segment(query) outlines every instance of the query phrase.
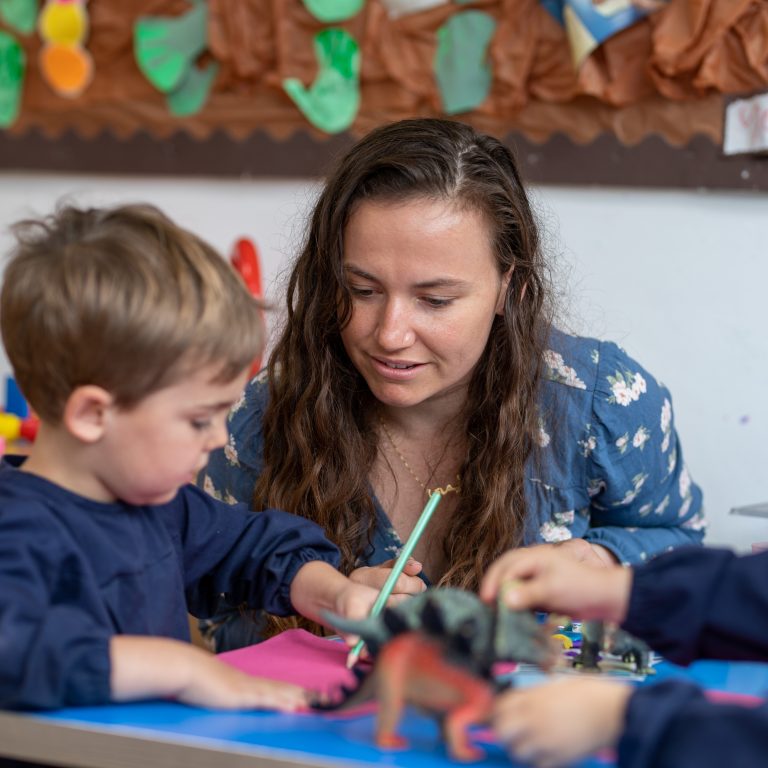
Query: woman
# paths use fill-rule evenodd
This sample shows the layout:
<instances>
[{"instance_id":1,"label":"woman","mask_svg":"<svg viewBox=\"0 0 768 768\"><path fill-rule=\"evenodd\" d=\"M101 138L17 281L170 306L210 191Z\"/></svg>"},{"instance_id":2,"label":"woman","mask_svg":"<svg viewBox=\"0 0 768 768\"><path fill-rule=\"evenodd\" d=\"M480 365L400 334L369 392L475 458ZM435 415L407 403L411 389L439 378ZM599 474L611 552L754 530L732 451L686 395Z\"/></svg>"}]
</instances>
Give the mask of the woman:
<instances>
[{"instance_id":1,"label":"woman","mask_svg":"<svg viewBox=\"0 0 768 768\"><path fill-rule=\"evenodd\" d=\"M342 569L358 580L380 588L393 558L415 524L432 487L460 487L444 497L396 592L417 592L425 582L477 588L489 563L511 548L545 542L577 560L634 563L683 544L700 543L703 533L700 490L689 481L673 426L669 393L616 345L567 335L551 327L551 304L537 226L511 151L496 140L458 122L417 118L378 128L355 145L332 174L315 206L305 244L292 270L287 293L287 321L264 374L253 381L230 417L230 445L212 458L202 481L207 490L220 498L250 501L255 511L269 506L287 509L318 522L342 551ZM207 628L219 651L259 639L263 626L228 618Z\"/></svg>"}]
</instances>

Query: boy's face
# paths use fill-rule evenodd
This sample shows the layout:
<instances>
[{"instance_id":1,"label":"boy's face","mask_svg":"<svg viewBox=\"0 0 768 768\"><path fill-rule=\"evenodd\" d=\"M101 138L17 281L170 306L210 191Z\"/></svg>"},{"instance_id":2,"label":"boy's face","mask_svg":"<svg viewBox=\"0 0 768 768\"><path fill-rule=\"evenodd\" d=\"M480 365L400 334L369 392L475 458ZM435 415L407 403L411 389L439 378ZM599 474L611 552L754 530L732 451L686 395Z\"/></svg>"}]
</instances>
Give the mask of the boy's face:
<instances>
[{"instance_id":1,"label":"boy's face","mask_svg":"<svg viewBox=\"0 0 768 768\"><path fill-rule=\"evenodd\" d=\"M218 369L211 366L187 377L181 381L149 395L129 410L115 408L111 412L94 468L106 498L138 505L155 505L171 501L181 486L194 481L197 473L205 466L211 451L224 445L228 438L226 419L231 407L241 395L247 379L247 371L228 383L211 383Z\"/></svg>"}]
</instances>

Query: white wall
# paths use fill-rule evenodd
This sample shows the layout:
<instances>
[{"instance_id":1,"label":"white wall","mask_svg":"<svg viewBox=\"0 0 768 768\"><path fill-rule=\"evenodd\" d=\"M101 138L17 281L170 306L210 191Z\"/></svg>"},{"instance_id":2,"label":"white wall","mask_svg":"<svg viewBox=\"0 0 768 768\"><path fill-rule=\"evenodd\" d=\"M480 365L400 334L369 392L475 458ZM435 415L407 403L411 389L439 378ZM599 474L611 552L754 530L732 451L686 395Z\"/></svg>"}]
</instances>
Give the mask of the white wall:
<instances>
[{"instance_id":1,"label":"white wall","mask_svg":"<svg viewBox=\"0 0 768 768\"><path fill-rule=\"evenodd\" d=\"M762 446L768 438L768 342L765 335L768 276L768 196L760 194L547 187L534 190L550 250L559 257L559 273L568 293L567 313L573 330L616 340L671 389L686 460L695 479L702 485L711 522L709 541L745 548L755 540L768 540L768 520L728 516L730 506L768 501L768 454ZM0 251L6 251L11 241L6 226L20 217L47 213L64 194L74 202L95 205L144 200L160 205L168 214L227 253L237 236L251 236L261 249L265 284L271 287L301 237L302 223L317 188L316 183L296 181L126 178L0 174ZM5 357L0 358L0 376L9 372Z\"/></svg>"}]
</instances>

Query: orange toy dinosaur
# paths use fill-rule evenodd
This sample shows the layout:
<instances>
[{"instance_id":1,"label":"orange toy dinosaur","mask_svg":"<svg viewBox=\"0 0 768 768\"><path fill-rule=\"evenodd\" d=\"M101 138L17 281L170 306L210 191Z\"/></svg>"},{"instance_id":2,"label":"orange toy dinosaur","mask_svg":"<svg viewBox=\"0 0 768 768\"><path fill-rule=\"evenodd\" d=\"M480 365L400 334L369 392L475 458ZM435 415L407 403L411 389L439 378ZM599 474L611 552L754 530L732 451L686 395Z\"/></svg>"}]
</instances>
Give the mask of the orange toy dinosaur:
<instances>
[{"instance_id":1,"label":"orange toy dinosaur","mask_svg":"<svg viewBox=\"0 0 768 768\"><path fill-rule=\"evenodd\" d=\"M357 622L328 614L329 623L341 631L359 634L366 642L374 661L373 669L367 674L355 669L361 684L354 690L342 689L338 701L322 701L315 704L316 709L348 709L373 699L379 703L376 727L376 744L383 748L403 748L408 744L396 731L406 705L413 705L440 717L449 754L458 761L473 761L483 757L483 751L469 743L468 726L487 723L494 694L502 687L493 679L492 668L497 661L527 661L548 669L555 661L556 653L546 627L538 623L533 614L484 605L474 594L451 588L428 590L376 616Z\"/></svg>"},{"instance_id":2,"label":"orange toy dinosaur","mask_svg":"<svg viewBox=\"0 0 768 768\"><path fill-rule=\"evenodd\" d=\"M488 720L495 690L493 682L473 675L468 668L446 657L439 641L418 632L410 632L396 637L382 648L372 674L367 677L359 690L361 697L376 698L379 703L376 730L376 744L383 748L407 748L407 741L395 732L407 702L442 717L443 734L452 758L462 761L475 761L483 756L482 750L470 744L467 732L469 726L484 723ZM359 698L353 695L349 702Z\"/></svg>"}]
</instances>

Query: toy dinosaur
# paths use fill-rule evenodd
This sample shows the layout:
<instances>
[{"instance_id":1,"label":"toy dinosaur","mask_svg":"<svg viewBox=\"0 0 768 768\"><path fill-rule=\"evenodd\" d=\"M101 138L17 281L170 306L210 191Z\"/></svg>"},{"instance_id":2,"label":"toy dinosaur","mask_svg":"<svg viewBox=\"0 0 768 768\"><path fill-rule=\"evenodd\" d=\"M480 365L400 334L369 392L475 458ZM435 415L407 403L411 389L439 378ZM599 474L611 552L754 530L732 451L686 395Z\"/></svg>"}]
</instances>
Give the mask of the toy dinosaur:
<instances>
[{"instance_id":1,"label":"toy dinosaur","mask_svg":"<svg viewBox=\"0 0 768 768\"><path fill-rule=\"evenodd\" d=\"M449 752L455 759L463 761L477 760L483 753L468 742L467 727L488 721L494 693L500 688L492 674L493 664L503 661L529 662L548 670L558 657L546 627L540 624L532 613L485 605L472 593L453 588L434 588L386 610L378 616L355 622L329 613L324 617L337 630L362 636L375 663L369 674L358 672L359 686L353 690L342 688L336 700L316 702L315 707L321 709L345 709L375 698L379 705L376 729L376 744L386 748L401 747L407 744L395 731L405 705L412 704L440 717Z\"/></svg>"},{"instance_id":2,"label":"toy dinosaur","mask_svg":"<svg viewBox=\"0 0 768 768\"><path fill-rule=\"evenodd\" d=\"M636 673L645 674L651 674L655 671L650 667L651 651L648 645L638 638L615 626L610 625L606 626L604 622L595 620L584 622L582 626L582 640L580 654L575 660L573 664L586 670L599 671L599 662L602 654L610 654L618 657Z\"/></svg>"}]
</instances>

